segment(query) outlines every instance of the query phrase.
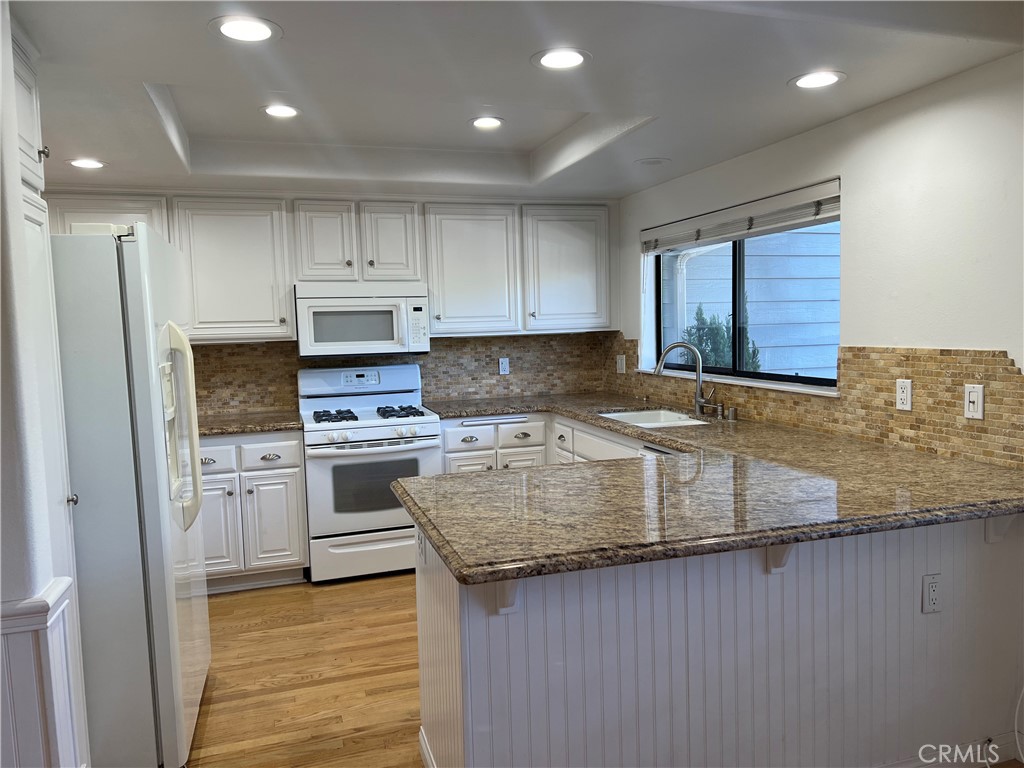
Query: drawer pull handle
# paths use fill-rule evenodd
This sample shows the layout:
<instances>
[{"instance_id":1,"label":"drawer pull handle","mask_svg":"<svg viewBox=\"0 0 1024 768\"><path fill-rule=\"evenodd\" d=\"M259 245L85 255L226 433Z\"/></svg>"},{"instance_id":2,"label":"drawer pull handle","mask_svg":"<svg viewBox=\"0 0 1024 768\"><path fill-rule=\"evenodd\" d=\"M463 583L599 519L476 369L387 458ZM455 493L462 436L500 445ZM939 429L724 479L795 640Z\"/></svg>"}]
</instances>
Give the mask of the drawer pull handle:
<instances>
[{"instance_id":1,"label":"drawer pull handle","mask_svg":"<svg viewBox=\"0 0 1024 768\"><path fill-rule=\"evenodd\" d=\"M252 495L254 494L254 490L250 488L251 489L247 489L246 492L247 494Z\"/></svg>"},{"instance_id":2,"label":"drawer pull handle","mask_svg":"<svg viewBox=\"0 0 1024 768\"><path fill-rule=\"evenodd\" d=\"M532 437L531 433L527 432L519 432L514 435L514 439L528 439Z\"/></svg>"},{"instance_id":3,"label":"drawer pull handle","mask_svg":"<svg viewBox=\"0 0 1024 768\"><path fill-rule=\"evenodd\" d=\"M469 435L462 438L460 442L467 443L473 443L478 441L477 437L473 435Z\"/></svg>"},{"instance_id":4,"label":"drawer pull handle","mask_svg":"<svg viewBox=\"0 0 1024 768\"><path fill-rule=\"evenodd\" d=\"M226 492L226 496L231 497L233 497L235 493L233 490L229 490L227 491Z\"/></svg>"},{"instance_id":5,"label":"drawer pull handle","mask_svg":"<svg viewBox=\"0 0 1024 768\"><path fill-rule=\"evenodd\" d=\"M205 466L209 466L215 464L216 460L210 457L203 456L200 461L201 465Z\"/></svg>"},{"instance_id":6,"label":"drawer pull handle","mask_svg":"<svg viewBox=\"0 0 1024 768\"><path fill-rule=\"evenodd\" d=\"M560 434L557 438L559 442L566 442L566 438L564 434Z\"/></svg>"},{"instance_id":7,"label":"drawer pull handle","mask_svg":"<svg viewBox=\"0 0 1024 768\"><path fill-rule=\"evenodd\" d=\"M274 461L279 460L283 457L276 453L268 453L261 456L261 461Z\"/></svg>"}]
</instances>

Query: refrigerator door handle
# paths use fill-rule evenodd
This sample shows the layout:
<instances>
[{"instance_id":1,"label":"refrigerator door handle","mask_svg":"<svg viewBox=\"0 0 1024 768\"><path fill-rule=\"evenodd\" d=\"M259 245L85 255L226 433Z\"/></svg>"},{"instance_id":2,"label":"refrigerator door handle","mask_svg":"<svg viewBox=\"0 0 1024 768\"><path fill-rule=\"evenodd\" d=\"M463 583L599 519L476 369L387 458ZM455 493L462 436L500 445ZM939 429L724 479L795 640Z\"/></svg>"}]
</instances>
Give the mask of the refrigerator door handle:
<instances>
[{"instance_id":1,"label":"refrigerator door handle","mask_svg":"<svg viewBox=\"0 0 1024 768\"><path fill-rule=\"evenodd\" d=\"M185 402L178 405L184 405L189 451L189 465L191 474L192 490L191 498L183 503L184 530L189 530L198 517L202 501L202 479L195 383L193 354L187 337L180 327L170 320L167 324L170 349L182 355L185 363L178 368L182 371Z\"/></svg>"}]
</instances>

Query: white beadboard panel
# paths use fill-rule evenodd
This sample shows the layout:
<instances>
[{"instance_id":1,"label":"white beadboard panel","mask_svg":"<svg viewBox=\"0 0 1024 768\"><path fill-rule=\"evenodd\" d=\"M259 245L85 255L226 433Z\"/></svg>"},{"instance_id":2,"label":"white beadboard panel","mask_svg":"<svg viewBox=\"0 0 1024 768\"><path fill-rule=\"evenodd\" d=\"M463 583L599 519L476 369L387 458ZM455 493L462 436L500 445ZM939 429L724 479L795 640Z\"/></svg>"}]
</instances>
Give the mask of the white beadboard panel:
<instances>
[{"instance_id":1,"label":"white beadboard panel","mask_svg":"<svg viewBox=\"0 0 1024 768\"><path fill-rule=\"evenodd\" d=\"M526 579L522 582L519 611L502 615L496 611L493 585L458 586L428 544L417 575L424 734L439 766L863 766L913 762L922 743L964 744L1012 732L1015 698L1024 682L1024 516L1020 516L1003 541L985 544L983 520L798 544L781 574L765 574L763 550L751 550ZM940 614L920 613L922 575L942 572L945 604Z\"/></svg>"},{"instance_id":2,"label":"white beadboard panel","mask_svg":"<svg viewBox=\"0 0 1024 768\"><path fill-rule=\"evenodd\" d=\"M416 598L417 602L421 711L421 747L425 764L446 768L465 765L467 751L464 741L464 704L462 685L462 670L463 630L486 631L487 627L481 624L472 628L460 623L460 601L459 586L431 546L417 529ZM471 638L482 647L488 647L485 636Z\"/></svg>"},{"instance_id":3,"label":"white beadboard panel","mask_svg":"<svg viewBox=\"0 0 1024 768\"><path fill-rule=\"evenodd\" d=\"M2 717L0 763L5 766L81 766L88 761L88 744L85 734L76 733L76 725L85 721L77 709L73 676L75 648L69 624L72 612L73 585L70 578L58 577L39 596L23 601L2 604L3 626L0 636L0 664L2 668Z\"/></svg>"}]
</instances>

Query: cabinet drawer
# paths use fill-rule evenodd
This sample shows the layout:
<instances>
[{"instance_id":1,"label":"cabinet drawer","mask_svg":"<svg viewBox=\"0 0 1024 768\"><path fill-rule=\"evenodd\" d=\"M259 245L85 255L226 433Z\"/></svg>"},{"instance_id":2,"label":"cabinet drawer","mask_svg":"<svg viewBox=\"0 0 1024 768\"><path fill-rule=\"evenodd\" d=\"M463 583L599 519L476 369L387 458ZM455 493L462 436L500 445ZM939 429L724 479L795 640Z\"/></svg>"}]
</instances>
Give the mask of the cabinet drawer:
<instances>
[{"instance_id":1,"label":"cabinet drawer","mask_svg":"<svg viewBox=\"0 0 1024 768\"><path fill-rule=\"evenodd\" d=\"M295 467L300 465L302 454L302 446L300 440L281 441L247 445L241 445L242 471L250 470L271 469L285 467Z\"/></svg>"},{"instance_id":2,"label":"cabinet drawer","mask_svg":"<svg viewBox=\"0 0 1024 768\"><path fill-rule=\"evenodd\" d=\"M200 450L202 475L232 472L237 472L237 456L235 446L200 446Z\"/></svg>"},{"instance_id":3,"label":"cabinet drawer","mask_svg":"<svg viewBox=\"0 0 1024 768\"><path fill-rule=\"evenodd\" d=\"M498 425L498 448L509 448L544 445L546 424L542 421L531 421L526 423Z\"/></svg>"},{"instance_id":4,"label":"cabinet drawer","mask_svg":"<svg viewBox=\"0 0 1024 768\"><path fill-rule=\"evenodd\" d=\"M495 448L495 434L494 427L490 425L484 426L462 427L446 429L444 435L444 447L446 452L487 450Z\"/></svg>"},{"instance_id":5,"label":"cabinet drawer","mask_svg":"<svg viewBox=\"0 0 1024 768\"><path fill-rule=\"evenodd\" d=\"M553 445L558 449L572 453L574 449L573 432L573 428L556 421L554 425Z\"/></svg>"},{"instance_id":6,"label":"cabinet drawer","mask_svg":"<svg viewBox=\"0 0 1024 768\"><path fill-rule=\"evenodd\" d=\"M574 445L574 452L577 459L582 458L588 460L600 460L633 457L638 456L638 448L611 441L588 433L577 430L575 434Z\"/></svg>"}]
</instances>

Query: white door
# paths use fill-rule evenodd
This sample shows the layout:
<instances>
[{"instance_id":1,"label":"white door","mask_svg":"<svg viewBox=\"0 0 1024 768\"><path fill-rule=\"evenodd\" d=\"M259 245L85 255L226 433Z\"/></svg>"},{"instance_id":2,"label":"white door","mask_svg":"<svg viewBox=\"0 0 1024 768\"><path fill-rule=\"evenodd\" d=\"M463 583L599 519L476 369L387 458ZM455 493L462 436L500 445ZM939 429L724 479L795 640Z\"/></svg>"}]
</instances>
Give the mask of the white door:
<instances>
[{"instance_id":1,"label":"white door","mask_svg":"<svg viewBox=\"0 0 1024 768\"><path fill-rule=\"evenodd\" d=\"M203 480L203 500L200 515L203 533L206 569L208 573L220 575L239 572L243 569L242 548L242 531L238 476L234 474L217 476L205 476Z\"/></svg>"},{"instance_id":2,"label":"white door","mask_svg":"<svg viewBox=\"0 0 1024 768\"><path fill-rule=\"evenodd\" d=\"M274 472L244 473L242 477L245 493L243 522L245 566L246 570L270 567L276 568L289 564L301 566L306 564L306 536L300 518L302 508L300 496L302 492L299 469Z\"/></svg>"},{"instance_id":3,"label":"white door","mask_svg":"<svg viewBox=\"0 0 1024 768\"><path fill-rule=\"evenodd\" d=\"M497 459L495 451L486 451L484 452L471 452L446 456L446 472L451 473L460 473L477 472L495 469Z\"/></svg>"},{"instance_id":4,"label":"white door","mask_svg":"<svg viewBox=\"0 0 1024 768\"><path fill-rule=\"evenodd\" d=\"M530 330L583 330L608 327L609 321L609 268L608 213L605 207L539 206L523 206L524 254L527 303L526 328Z\"/></svg>"},{"instance_id":5,"label":"white door","mask_svg":"<svg viewBox=\"0 0 1024 768\"><path fill-rule=\"evenodd\" d=\"M369 281L392 280L409 281L422 280L422 249L417 205L412 203L365 203L360 205L360 216L362 225L363 241L361 272L362 278Z\"/></svg>"},{"instance_id":6,"label":"white door","mask_svg":"<svg viewBox=\"0 0 1024 768\"><path fill-rule=\"evenodd\" d=\"M532 448L506 449L497 451L497 466L504 469L519 469L527 467L542 466L545 462L545 450L542 446Z\"/></svg>"},{"instance_id":7,"label":"white door","mask_svg":"<svg viewBox=\"0 0 1024 768\"><path fill-rule=\"evenodd\" d=\"M476 206L426 205L428 259L430 272L431 333L437 335L470 333L477 334L520 331L519 257L515 206Z\"/></svg>"}]
</instances>

